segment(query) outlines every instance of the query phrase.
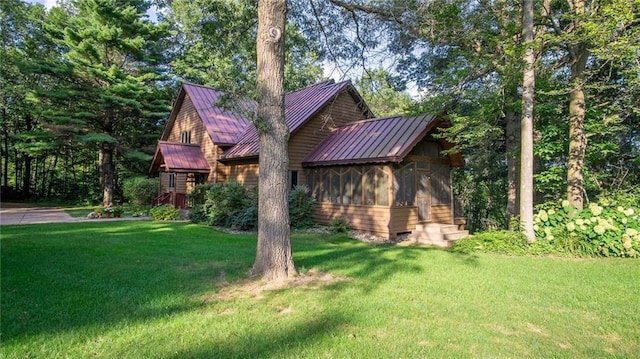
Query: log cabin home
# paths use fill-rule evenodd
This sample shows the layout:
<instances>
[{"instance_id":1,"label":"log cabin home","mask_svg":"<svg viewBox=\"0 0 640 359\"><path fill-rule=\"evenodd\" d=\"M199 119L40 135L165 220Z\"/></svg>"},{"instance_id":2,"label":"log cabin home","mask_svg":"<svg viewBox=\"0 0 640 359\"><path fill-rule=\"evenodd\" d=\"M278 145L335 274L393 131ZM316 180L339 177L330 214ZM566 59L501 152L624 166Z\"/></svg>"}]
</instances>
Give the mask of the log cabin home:
<instances>
[{"instance_id":1,"label":"log cabin home","mask_svg":"<svg viewBox=\"0 0 640 359\"><path fill-rule=\"evenodd\" d=\"M336 82L330 80L287 94L285 98L285 119L289 127L289 186L306 185L317 202L312 220L320 224L327 224L334 218L345 218L352 229L391 239L409 232L411 240L444 246L467 234L460 225L463 221L455 216L451 172L452 167L463 166L463 160L460 154L442 154L453 145L438 136L439 129L449 124L439 116L425 115L409 118L398 116L383 118L375 117L350 81ZM152 160L150 172L158 175L161 186L155 204L169 203L182 208L188 207L186 196L198 183L235 181L247 187L258 186L258 132L241 111L232 111L216 106L222 93L212 88L184 83L179 91Z\"/></svg>"}]
</instances>

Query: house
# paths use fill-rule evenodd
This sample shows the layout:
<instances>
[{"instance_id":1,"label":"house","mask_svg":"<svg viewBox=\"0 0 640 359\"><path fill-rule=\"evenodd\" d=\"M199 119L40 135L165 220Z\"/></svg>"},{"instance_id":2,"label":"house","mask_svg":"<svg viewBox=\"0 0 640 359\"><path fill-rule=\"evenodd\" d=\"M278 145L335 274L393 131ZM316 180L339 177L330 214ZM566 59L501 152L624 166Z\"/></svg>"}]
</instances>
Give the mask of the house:
<instances>
[{"instance_id":1,"label":"house","mask_svg":"<svg viewBox=\"0 0 640 359\"><path fill-rule=\"evenodd\" d=\"M464 234L455 223L450 168L464 165L460 154L441 154L453 145L435 135L447 122L438 116L426 115L410 118L399 117L375 118L351 82L326 81L285 95L285 118L290 130L289 147L289 182L291 186L306 185L317 202L313 218L316 223L327 224L332 218L345 217L351 228L387 238L394 238L399 234L412 232L413 239L444 245ZM159 174L162 189L156 203L171 203L179 207L186 207L186 195L197 183L235 181L248 187L258 185L258 133L241 111L229 111L216 106L221 94L214 89L185 83L180 89L152 161L150 172ZM245 104L248 109L255 105Z\"/></svg>"}]
</instances>

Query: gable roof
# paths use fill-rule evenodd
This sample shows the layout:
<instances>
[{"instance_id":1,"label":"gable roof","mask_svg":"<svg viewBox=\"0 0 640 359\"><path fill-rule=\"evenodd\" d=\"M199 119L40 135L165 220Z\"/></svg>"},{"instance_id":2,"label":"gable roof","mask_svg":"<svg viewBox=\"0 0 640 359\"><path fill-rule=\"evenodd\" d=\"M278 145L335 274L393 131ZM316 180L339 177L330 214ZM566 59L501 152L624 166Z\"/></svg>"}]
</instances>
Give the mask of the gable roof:
<instances>
[{"instance_id":1,"label":"gable roof","mask_svg":"<svg viewBox=\"0 0 640 359\"><path fill-rule=\"evenodd\" d=\"M341 93L347 91L354 99L360 108L364 117L373 117L373 115L364 101L357 92L350 81L346 81L335 83L332 79L285 95L285 120L289 128L290 134L296 133L302 126L306 122L318 113ZM250 125L239 138L236 145L225 152L223 158L226 159L253 156L257 156L259 151L258 140L258 133L254 126Z\"/></svg>"},{"instance_id":2,"label":"gable roof","mask_svg":"<svg viewBox=\"0 0 640 359\"><path fill-rule=\"evenodd\" d=\"M210 173L210 167L201 150L200 145L177 143L160 141L156 149L151 165L150 172L156 172L162 163L164 163L167 171L176 172L191 172Z\"/></svg>"},{"instance_id":3,"label":"gable roof","mask_svg":"<svg viewBox=\"0 0 640 359\"><path fill-rule=\"evenodd\" d=\"M235 144L239 135L243 133L247 127L252 127L247 119L243 116L236 113L230 112L220 107L215 106L222 95L222 93L211 88L199 85L184 83L181 87L160 140L167 140L174 123L186 96L188 95L198 115L203 122L208 134L213 142L219 146L229 146Z\"/></svg>"},{"instance_id":4,"label":"gable roof","mask_svg":"<svg viewBox=\"0 0 640 359\"><path fill-rule=\"evenodd\" d=\"M363 120L339 127L334 133L325 138L315 150L306 157L302 164L304 166L318 166L346 164L400 162L408 155L418 142L422 140L426 134L443 122L433 115L422 115L411 118L405 118L398 116L379 119Z\"/></svg>"}]
</instances>

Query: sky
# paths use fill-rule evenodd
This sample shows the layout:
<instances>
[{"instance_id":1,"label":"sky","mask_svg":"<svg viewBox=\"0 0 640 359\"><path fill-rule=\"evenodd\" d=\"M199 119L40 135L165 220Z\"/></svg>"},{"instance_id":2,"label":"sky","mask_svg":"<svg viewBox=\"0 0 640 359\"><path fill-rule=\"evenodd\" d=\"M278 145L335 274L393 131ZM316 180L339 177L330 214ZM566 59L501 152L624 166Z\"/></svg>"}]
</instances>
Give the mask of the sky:
<instances>
[{"instance_id":1,"label":"sky","mask_svg":"<svg viewBox=\"0 0 640 359\"><path fill-rule=\"evenodd\" d=\"M56 0L24 0L28 3L38 3L42 4L48 9L54 6L56 2Z\"/></svg>"}]
</instances>

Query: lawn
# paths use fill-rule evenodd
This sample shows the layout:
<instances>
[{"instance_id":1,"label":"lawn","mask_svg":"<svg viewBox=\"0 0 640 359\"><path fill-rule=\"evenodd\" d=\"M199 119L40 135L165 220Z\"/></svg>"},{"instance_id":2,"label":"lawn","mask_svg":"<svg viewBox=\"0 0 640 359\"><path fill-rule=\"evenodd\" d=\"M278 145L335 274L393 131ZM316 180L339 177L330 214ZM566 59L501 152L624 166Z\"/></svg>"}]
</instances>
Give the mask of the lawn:
<instances>
[{"instance_id":1,"label":"lawn","mask_svg":"<svg viewBox=\"0 0 640 359\"><path fill-rule=\"evenodd\" d=\"M256 236L227 234L191 223L125 222L1 226L1 357L6 358L430 358L635 358L640 351L640 260L582 259L465 255L435 249L363 243L338 235L294 234L293 243L295 263L310 282L285 288L260 291L246 279L255 251Z\"/></svg>"}]
</instances>

